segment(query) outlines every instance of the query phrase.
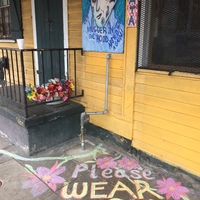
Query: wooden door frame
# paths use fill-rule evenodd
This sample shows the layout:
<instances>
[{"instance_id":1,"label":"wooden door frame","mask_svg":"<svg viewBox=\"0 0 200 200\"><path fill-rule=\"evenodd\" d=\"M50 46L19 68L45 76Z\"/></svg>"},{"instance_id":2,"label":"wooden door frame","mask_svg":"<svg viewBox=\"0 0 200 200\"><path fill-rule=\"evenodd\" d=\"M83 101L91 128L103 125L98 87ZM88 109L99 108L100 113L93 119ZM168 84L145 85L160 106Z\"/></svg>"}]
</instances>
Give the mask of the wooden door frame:
<instances>
[{"instance_id":1,"label":"wooden door frame","mask_svg":"<svg viewBox=\"0 0 200 200\"><path fill-rule=\"evenodd\" d=\"M64 38L63 45L64 43L64 48L68 48L68 17L67 12L68 14L67 5L68 1L66 0L62 0L63 6L63 29L64 33L63 38ZM32 14L33 34L34 48L37 49L37 33L36 22L35 5L35 0L31 0ZM35 54L35 67L36 71L39 70L38 62L37 51ZM64 55L65 61L65 66L64 71L65 69L65 75L67 72L67 55ZM39 84L39 76L36 72L37 76L36 79L36 83Z\"/></svg>"}]
</instances>

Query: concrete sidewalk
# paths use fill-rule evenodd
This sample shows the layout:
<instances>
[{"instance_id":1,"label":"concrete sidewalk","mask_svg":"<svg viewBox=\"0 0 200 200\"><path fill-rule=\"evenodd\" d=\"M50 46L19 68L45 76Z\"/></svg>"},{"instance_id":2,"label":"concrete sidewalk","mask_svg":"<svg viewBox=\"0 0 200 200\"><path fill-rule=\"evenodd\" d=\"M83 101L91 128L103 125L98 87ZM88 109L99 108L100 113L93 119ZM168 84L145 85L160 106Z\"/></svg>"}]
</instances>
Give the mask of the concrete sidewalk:
<instances>
[{"instance_id":1,"label":"concrete sidewalk","mask_svg":"<svg viewBox=\"0 0 200 200\"><path fill-rule=\"evenodd\" d=\"M143 199L147 200L166 199L200 200L200 183L190 176L180 172L169 172L164 169L150 165L147 163L140 163L135 156L129 154L118 147L107 144L95 138L87 136L86 148L83 152L81 149L79 139L77 138L69 142L42 152L34 156L30 157L23 154L20 149L13 145L5 139L0 137L0 200L29 200L34 199L41 200L78 199L87 200L94 199L126 200Z\"/></svg>"}]
</instances>

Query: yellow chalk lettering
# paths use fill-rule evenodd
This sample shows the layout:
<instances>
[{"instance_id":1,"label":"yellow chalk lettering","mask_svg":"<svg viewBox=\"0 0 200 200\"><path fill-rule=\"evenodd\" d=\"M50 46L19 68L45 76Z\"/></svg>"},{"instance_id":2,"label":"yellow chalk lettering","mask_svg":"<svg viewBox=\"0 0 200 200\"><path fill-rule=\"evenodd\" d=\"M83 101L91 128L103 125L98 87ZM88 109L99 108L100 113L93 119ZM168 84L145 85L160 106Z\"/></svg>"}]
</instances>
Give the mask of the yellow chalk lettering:
<instances>
[{"instance_id":1,"label":"yellow chalk lettering","mask_svg":"<svg viewBox=\"0 0 200 200\"><path fill-rule=\"evenodd\" d=\"M151 190L148 183L144 181L140 180L136 180L134 181L138 197L138 199L144 199L143 194L143 193L148 192L159 199L164 199L163 197Z\"/></svg>"},{"instance_id":2,"label":"yellow chalk lettering","mask_svg":"<svg viewBox=\"0 0 200 200\"><path fill-rule=\"evenodd\" d=\"M113 198L114 194L115 196L116 191L125 191L129 193L132 197L136 199L137 197L126 185L119 181L118 181L109 195L108 198Z\"/></svg>"},{"instance_id":3,"label":"yellow chalk lettering","mask_svg":"<svg viewBox=\"0 0 200 200\"><path fill-rule=\"evenodd\" d=\"M74 183L73 187L72 192L71 194L68 194L68 187L69 183L65 186L62 188L61 192L61 196L65 199L67 199L73 197L79 199L80 199L87 195L88 189L88 184L87 182L83 182L82 185L82 192L79 194L77 194L78 183Z\"/></svg>"},{"instance_id":4,"label":"yellow chalk lettering","mask_svg":"<svg viewBox=\"0 0 200 200\"><path fill-rule=\"evenodd\" d=\"M95 198L96 199L100 199L108 197L107 196L106 194L102 194L100 195L101 194L96 194L96 191L100 190L104 190L105 189L104 186L102 187L96 187L100 185L106 185L109 183L105 182L92 182L91 185L91 196L90 194L91 199Z\"/></svg>"}]
</instances>

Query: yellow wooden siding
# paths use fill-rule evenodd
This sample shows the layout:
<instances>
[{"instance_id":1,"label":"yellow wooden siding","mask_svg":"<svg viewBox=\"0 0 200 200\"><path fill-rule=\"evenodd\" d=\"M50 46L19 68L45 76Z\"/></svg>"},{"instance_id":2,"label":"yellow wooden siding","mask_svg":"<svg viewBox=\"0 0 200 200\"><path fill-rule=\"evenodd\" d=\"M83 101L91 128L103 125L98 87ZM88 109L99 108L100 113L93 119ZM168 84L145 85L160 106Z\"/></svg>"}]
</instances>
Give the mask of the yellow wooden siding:
<instances>
[{"instance_id":1,"label":"yellow wooden siding","mask_svg":"<svg viewBox=\"0 0 200 200\"><path fill-rule=\"evenodd\" d=\"M22 2L21 0L22 14L23 31L24 40L24 44L25 48L32 48L34 47L33 34L32 16L32 11L31 2L30 0L23 0Z\"/></svg>"},{"instance_id":2,"label":"yellow wooden siding","mask_svg":"<svg viewBox=\"0 0 200 200\"><path fill-rule=\"evenodd\" d=\"M134 132L132 145L135 147L147 152L166 162L184 169L196 175L200 175L200 77L195 75L188 76L181 73L174 73L171 77L166 73L156 72L143 70L139 70L136 74L134 117Z\"/></svg>"},{"instance_id":3,"label":"yellow wooden siding","mask_svg":"<svg viewBox=\"0 0 200 200\"><path fill-rule=\"evenodd\" d=\"M168 163L182 168L196 175L200 176L200 78L199 76L182 73L174 73L170 76L164 72L141 70L135 73L137 34L137 28L125 28L125 37L124 54L111 53L109 80L108 114L104 115L91 116L91 122L96 125L132 140L132 145ZM75 100L85 105L87 111L102 111L104 107L105 75L106 57L107 53L89 52L84 52L82 56L77 56L77 86L79 90L84 89L85 95L77 100ZM82 47L82 15L81 0L68 0L67 11L68 9L68 36L69 47ZM25 44L25 48L33 48L33 32L30 0L22 0L23 23ZM25 72L27 83L33 81L33 75L30 57L28 54L25 58ZM0 47L6 47L17 48L17 43L0 43ZM74 73L72 67L74 63L73 56L71 53L69 61L71 67L70 72L73 79Z\"/></svg>"},{"instance_id":4,"label":"yellow wooden siding","mask_svg":"<svg viewBox=\"0 0 200 200\"><path fill-rule=\"evenodd\" d=\"M134 75L134 65L136 57L136 41L137 29L125 29L125 42L124 53L122 54L111 53L111 58L109 64L109 84L108 107L108 114L104 115L91 116L90 122L94 123L96 125L111 131L132 140L133 122L133 109ZM77 101L85 105L87 111L91 112L94 111L103 111L104 107L106 63L106 57L108 53L98 52L83 52L83 57L82 67L81 65L77 67L77 78L78 87L84 89L84 96ZM81 0L74 1L70 0L68 2L68 11L69 47L82 47L82 7Z\"/></svg>"},{"instance_id":5,"label":"yellow wooden siding","mask_svg":"<svg viewBox=\"0 0 200 200\"><path fill-rule=\"evenodd\" d=\"M32 9L30 0L23 0L22 2L21 0L22 14L23 31L24 41L24 48L34 48L33 30L32 17ZM24 52L24 62L25 72L26 84L34 83L33 82L34 78L33 75L34 75L32 70L33 70L31 54L32 53Z\"/></svg>"}]
</instances>

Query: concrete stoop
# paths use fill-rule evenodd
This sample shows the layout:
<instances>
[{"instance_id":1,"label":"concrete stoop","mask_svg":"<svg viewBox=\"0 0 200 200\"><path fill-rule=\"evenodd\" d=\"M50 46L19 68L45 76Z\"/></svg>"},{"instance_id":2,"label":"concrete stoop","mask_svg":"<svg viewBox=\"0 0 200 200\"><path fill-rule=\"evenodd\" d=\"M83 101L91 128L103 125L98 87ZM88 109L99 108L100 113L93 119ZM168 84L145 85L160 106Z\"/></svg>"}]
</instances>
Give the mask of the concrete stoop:
<instances>
[{"instance_id":1,"label":"concrete stoop","mask_svg":"<svg viewBox=\"0 0 200 200\"><path fill-rule=\"evenodd\" d=\"M38 109L38 111L34 110L32 116L27 119L17 113L10 110L4 107L0 107L0 135L7 138L10 141L17 146L18 146L28 155L32 155L38 152L65 142L70 140L76 137L80 134L80 114L86 110L83 105L73 102L69 102L58 105L46 105L38 106L34 109Z\"/></svg>"}]
</instances>

